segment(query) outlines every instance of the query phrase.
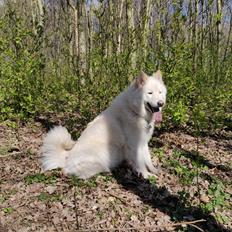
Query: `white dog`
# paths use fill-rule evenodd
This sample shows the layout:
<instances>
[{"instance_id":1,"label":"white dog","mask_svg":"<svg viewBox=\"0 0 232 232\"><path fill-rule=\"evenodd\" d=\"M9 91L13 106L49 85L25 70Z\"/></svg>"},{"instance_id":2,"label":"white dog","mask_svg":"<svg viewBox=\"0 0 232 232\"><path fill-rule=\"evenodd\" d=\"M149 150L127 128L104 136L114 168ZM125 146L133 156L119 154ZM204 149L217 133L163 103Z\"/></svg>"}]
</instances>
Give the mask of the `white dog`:
<instances>
[{"instance_id":1,"label":"white dog","mask_svg":"<svg viewBox=\"0 0 232 232\"><path fill-rule=\"evenodd\" d=\"M146 178L153 174L157 173L157 169L153 166L148 146L148 143L153 133L154 123L159 123L162 119L161 110L165 103L166 99L166 88L162 80L161 72L159 70L151 76L148 76L143 72L133 81L129 87L113 100L112 104L91 122L83 132L79 139L75 143L72 139L66 128L60 126L53 129L48 133L44 140L42 148L42 158L43 170L48 170L58 168L62 168L66 174L72 174L84 179L88 178L100 172L107 172L118 165L123 161L127 161L136 172Z\"/></svg>"}]
</instances>

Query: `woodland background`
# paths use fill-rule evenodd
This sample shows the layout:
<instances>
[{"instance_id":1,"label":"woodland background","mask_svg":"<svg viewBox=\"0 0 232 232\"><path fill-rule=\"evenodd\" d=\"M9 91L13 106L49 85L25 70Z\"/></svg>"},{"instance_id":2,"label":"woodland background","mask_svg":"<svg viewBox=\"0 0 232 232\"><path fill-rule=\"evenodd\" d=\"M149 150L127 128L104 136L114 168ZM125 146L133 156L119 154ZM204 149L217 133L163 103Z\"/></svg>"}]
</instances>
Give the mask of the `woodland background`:
<instances>
[{"instance_id":1,"label":"woodland background","mask_svg":"<svg viewBox=\"0 0 232 232\"><path fill-rule=\"evenodd\" d=\"M165 82L168 88L168 100L165 112L166 116L164 127L183 126L205 129L231 127L232 64L232 5L231 1L211 0L158 0L136 1L128 0L111 1L37 0L32 1L24 0L0 0L0 104L1 120L34 118L39 115L63 112L79 112L81 117L88 121L105 108L112 99L142 70L150 74L158 68L162 70Z\"/></svg>"}]
</instances>

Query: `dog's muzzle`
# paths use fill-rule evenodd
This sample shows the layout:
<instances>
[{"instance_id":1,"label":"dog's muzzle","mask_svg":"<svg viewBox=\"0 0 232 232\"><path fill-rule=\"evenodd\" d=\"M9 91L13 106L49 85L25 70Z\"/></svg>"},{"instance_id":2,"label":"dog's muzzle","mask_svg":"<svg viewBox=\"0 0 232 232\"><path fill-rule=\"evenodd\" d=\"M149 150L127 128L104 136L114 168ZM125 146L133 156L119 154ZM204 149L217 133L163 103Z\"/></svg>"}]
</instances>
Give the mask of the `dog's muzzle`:
<instances>
[{"instance_id":1,"label":"dog's muzzle","mask_svg":"<svg viewBox=\"0 0 232 232\"><path fill-rule=\"evenodd\" d=\"M152 113L159 112L160 110L158 106L156 107L151 106L151 104L147 102L147 105L146 103L148 110Z\"/></svg>"}]
</instances>

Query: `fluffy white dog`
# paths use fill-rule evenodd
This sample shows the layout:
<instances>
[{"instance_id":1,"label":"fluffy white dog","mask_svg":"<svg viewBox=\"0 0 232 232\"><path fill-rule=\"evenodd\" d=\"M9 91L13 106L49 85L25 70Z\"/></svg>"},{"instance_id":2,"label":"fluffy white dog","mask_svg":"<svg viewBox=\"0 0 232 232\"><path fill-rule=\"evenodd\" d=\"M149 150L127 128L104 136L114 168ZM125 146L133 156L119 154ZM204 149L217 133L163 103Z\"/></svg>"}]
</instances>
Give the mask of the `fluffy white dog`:
<instances>
[{"instance_id":1,"label":"fluffy white dog","mask_svg":"<svg viewBox=\"0 0 232 232\"><path fill-rule=\"evenodd\" d=\"M161 110L165 103L166 99L166 88L163 82L161 72L158 71L151 76L148 76L143 72L133 81L129 87L113 100L110 106L92 121L83 132L77 141L73 141L66 128L59 126L52 129L44 139L42 150L43 155L42 158L43 170L48 170L58 168L62 168L66 174L73 174L81 178L85 179L101 172L107 172L118 165L123 161L127 161L134 170L145 178L157 173L157 169L153 166L148 146L148 143L153 133L154 125L162 120Z\"/></svg>"}]
</instances>

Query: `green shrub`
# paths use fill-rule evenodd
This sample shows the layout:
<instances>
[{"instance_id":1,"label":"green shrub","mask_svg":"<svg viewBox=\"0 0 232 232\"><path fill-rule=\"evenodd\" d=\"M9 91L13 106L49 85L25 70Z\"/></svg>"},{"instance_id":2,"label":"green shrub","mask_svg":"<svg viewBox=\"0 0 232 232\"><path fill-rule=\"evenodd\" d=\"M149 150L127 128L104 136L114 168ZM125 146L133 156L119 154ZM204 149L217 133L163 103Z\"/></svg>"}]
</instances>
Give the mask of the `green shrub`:
<instances>
[{"instance_id":1,"label":"green shrub","mask_svg":"<svg viewBox=\"0 0 232 232\"><path fill-rule=\"evenodd\" d=\"M9 9L0 21L0 120L13 119L27 120L29 118L33 118L37 115L43 115L65 112L78 112L86 122L90 120L107 107L110 101L123 90L142 68L150 75L158 66L163 72L164 80L168 89L167 104L164 111L165 115L163 127L178 127L187 125L199 129L223 128L230 125L231 121L232 78L231 55L227 55L225 59L220 59L215 56L217 45L207 45L197 56L196 62L193 59L193 49L197 49L192 42L174 42L170 44L163 42L160 46L160 50L155 51L147 47L147 57L138 57L136 67L132 69L130 47L127 43L127 48L122 53L105 56L101 47L93 48L88 58L91 70L81 75L77 67L71 67L67 60L63 58L59 61L49 56L45 51L44 45L49 38L44 32L44 28L38 25L35 30L27 25L26 21L13 10ZM92 40L97 41L101 38L96 35ZM143 52L143 48L138 47L139 54ZM63 57L68 56L65 49Z\"/></svg>"}]
</instances>

